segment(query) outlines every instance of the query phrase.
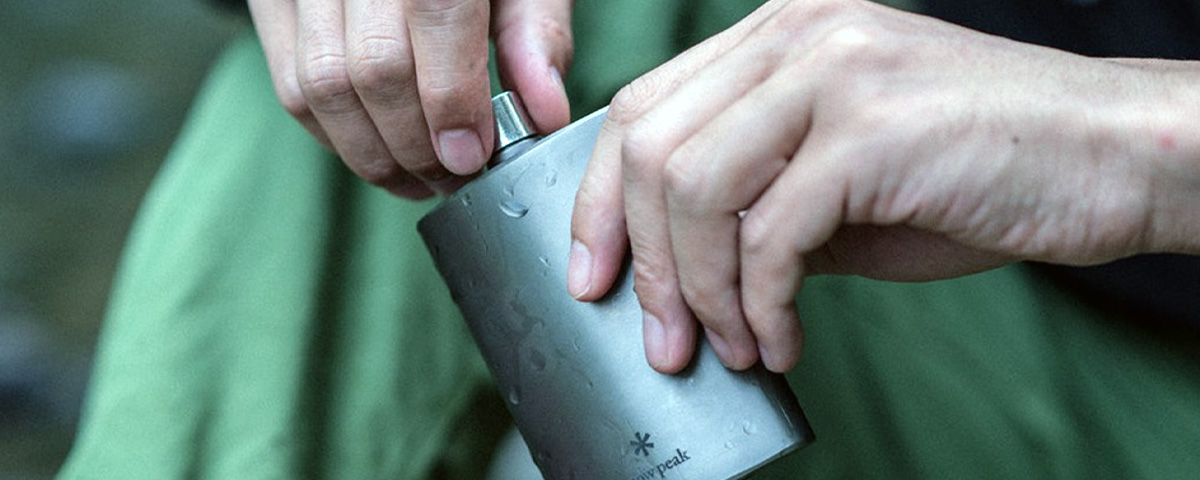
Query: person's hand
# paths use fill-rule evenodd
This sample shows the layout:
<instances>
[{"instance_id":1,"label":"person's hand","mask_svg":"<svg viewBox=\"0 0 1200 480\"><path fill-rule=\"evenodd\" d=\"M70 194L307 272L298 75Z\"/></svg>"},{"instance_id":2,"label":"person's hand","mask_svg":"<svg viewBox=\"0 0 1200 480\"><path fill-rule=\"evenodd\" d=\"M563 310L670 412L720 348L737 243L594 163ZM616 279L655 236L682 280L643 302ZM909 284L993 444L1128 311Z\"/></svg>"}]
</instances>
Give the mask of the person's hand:
<instances>
[{"instance_id":1,"label":"person's hand","mask_svg":"<svg viewBox=\"0 0 1200 480\"><path fill-rule=\"evenodd\" d=\"M1067 264L1091 264L1146 251L1198 251L1200 190L1197 131L1188 116L1198 111L1194 67L1174 67L1165 62L1099 60L1014 42L858 0L774 0L731 28L630 84L615 97L576 199L567 289L580 301L600 299L613 284L628 245L632 249L635 289L644 311L644 341L648 362L660 372L677 372L691 362L699 323L724 364L742 370L761 360L772 371L790 370L801 354L802 331L793 300L807 274L837 272L905 282L961 276L1025 258Z\"/></svg>"},{"instance_id":2,"label":"person's hand","mask_svg":"<svg viewBox=\"0 0 1200 480\"><path fill-rule=\"evenodd\" d=\"M573 55L570 28L571 0L482 0L249 0L249 7L265 53L277 96L285 109L322 143L337 153L357 175L401 197L420 198L452 190L485 164L493 149L493 121L489 97L488 54L489 30L494 39L502 82L519 93L538 130L548 133L569 123L569 110L562 81Z\"/></svg>"}]
</instances>

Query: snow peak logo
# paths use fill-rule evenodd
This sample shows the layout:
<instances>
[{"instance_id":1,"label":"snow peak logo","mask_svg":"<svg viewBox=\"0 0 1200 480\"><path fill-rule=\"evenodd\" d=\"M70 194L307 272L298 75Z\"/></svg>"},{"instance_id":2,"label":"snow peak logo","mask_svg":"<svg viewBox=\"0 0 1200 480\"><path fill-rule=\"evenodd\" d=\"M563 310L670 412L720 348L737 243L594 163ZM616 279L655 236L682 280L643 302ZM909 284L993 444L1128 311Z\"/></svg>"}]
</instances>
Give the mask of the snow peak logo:
<instances>
[{"instance_id":1,"label":"snow peak logo","mask_svg":"<svg viewBox=\"0 0 1200 480\"><path fill-rule=\"evenodd\" d=\"M636 440L630 442L631 445L635 447L634 451L635 455L639 453L649 457L649 449L655 447L654 443L648 441L650 437L649 432L644 435L640 432L635 432L635 436Z\"/></svg>"},{"instance_id":2,"label":"snow peak logo","mask_svg":"<svg viewBox=\"0 0 1200 480\"><path fill-rule=\"evenodd\" d=\"M675 448L674 456L658 464L653 467L641 472L628 480L648 480L656 478L663 479L668 471L690 460L686 450ZM634 447L633 451L634 455L650 456L650 449L654 448L655 444L649 441L651 435L648 433L635 432L635 440L630 440L630 445Z\"/></svg>"}]
</instances>

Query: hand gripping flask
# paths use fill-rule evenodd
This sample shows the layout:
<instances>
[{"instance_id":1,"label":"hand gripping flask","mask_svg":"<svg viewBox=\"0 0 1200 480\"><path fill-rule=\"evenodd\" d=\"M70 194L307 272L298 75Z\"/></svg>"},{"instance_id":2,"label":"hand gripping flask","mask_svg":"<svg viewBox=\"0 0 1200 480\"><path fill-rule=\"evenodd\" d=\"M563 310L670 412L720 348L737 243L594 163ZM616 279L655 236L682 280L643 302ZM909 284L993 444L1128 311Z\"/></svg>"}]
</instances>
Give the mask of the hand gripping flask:
<instances>
[{"instance_id":1,"label":"hand gripping flask","mask_svg":"<svg viewBox=\"0 0 1200 480\"><path fill-rule=\"evenodd\" d=\"M546 479L612 480L723 480L741 478L769 462L812 441L814 435L784 378L759 366L741 373L726 369L703 339L690 366L677 375L663 375L648 367L642 343L642 316L627 261L621 277L606 298L594 303L577 302L567 293L565 280L570 244L569 228L574 198L607 109L598 111L542 139L533 134L518 98L504 92L492 100L497 124L496 152L489 170L446 199L419 222L419 229L492 374L539 469Z\"/></svg>"}]
</instances>

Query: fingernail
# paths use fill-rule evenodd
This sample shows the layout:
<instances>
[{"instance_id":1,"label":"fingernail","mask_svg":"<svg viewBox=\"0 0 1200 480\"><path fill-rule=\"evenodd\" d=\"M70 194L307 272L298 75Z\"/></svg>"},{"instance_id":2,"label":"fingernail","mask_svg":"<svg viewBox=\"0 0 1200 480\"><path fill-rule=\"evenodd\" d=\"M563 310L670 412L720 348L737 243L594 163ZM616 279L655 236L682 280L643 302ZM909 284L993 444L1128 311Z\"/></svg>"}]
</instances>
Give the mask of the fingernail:
<instances>
[{"instance_id":1,"label":"fingernail","mask_svg":"<svg viewBox=\"0 0 1200 480\"><path fill-rule=\"evenodd\" d=\"M774 368L778 368L777 361L771 354L772 352L765 348L765 346L760 343L758 346L759 357L762 362L768 369L777 373L783 373Z\"/></svg>"},{"instance_id":2,"label":"fingernail","mask_svg":"<svg viewBox=\"0 0 1200 480\"><path fill-rule=\"evenodd\" d=\"M475 131L468 129L453 129L440 131L438 136L441 158L444 165L452 172L459 175L465 175L473 173L482 167L485 162L483 146L479 136Z\"/></svg>"},{"instance_id":3,"label":"fingernail","mask_svg":"<svg viewBox=\"0 0 1200 480\"><path fill-rule=\"evenodd\" d=\"M568 291L572 297L579 299L589 292L591 285L591 280L592 258L589 250L583 243L577 240L573 240L571 245L568 264L568 276L567 280Z\"/></svg>"},{"instance_id":4,"label":"fingernail","mask_svg":"<svg viewBox=\"0 0 1200 480\"><path fill-rule=\"evenodd\" d=\"M655 369L667 364L669 359L667 350L666 333L662 323L654 316L647 312L643 312L643 323L644 345L648 363Z\"/></svg>"},{"instance_id":5,"label":"fingernail","mask_svg":"<svg viewBox=\"0 0 1200 480\"><path fill-rule=\"evenodd\" d=\"M705 333L709 344L717 355L720 360L727 368L731 368L733 358L731 349L725 339L715 332L705 326Z\"/></svg>"},{"instance_id":6,"label":"fingernail","mask_svg":"<svg viewBox=\"0 0 1200 480\"><path fill-rule=\"evenodd\" d=\"M556 86L560 91L565 89L563 80L557 68L550 66L549 69L549 74L552 85Z\"/></svg>"}]
</instances>

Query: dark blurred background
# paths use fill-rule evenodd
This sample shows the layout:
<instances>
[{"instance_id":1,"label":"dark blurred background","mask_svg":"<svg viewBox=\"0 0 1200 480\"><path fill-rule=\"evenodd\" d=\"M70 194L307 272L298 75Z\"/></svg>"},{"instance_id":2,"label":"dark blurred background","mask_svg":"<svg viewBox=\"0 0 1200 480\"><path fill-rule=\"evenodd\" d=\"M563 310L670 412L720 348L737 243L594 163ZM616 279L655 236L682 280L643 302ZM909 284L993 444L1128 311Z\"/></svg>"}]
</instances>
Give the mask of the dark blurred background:
<instances>
[{"instance_id":1,"label":"dark blurred background","mask_svg":"<svg viewBox=\"0 0 1200 480\"><path fill-rule=\"evenodd\" d=\"M2 0L0 10L0 480L51 479L70 448L112 277L140 198L155 174L212 59L244 20L196 0Z\"/></svg>"}]
</instances>

